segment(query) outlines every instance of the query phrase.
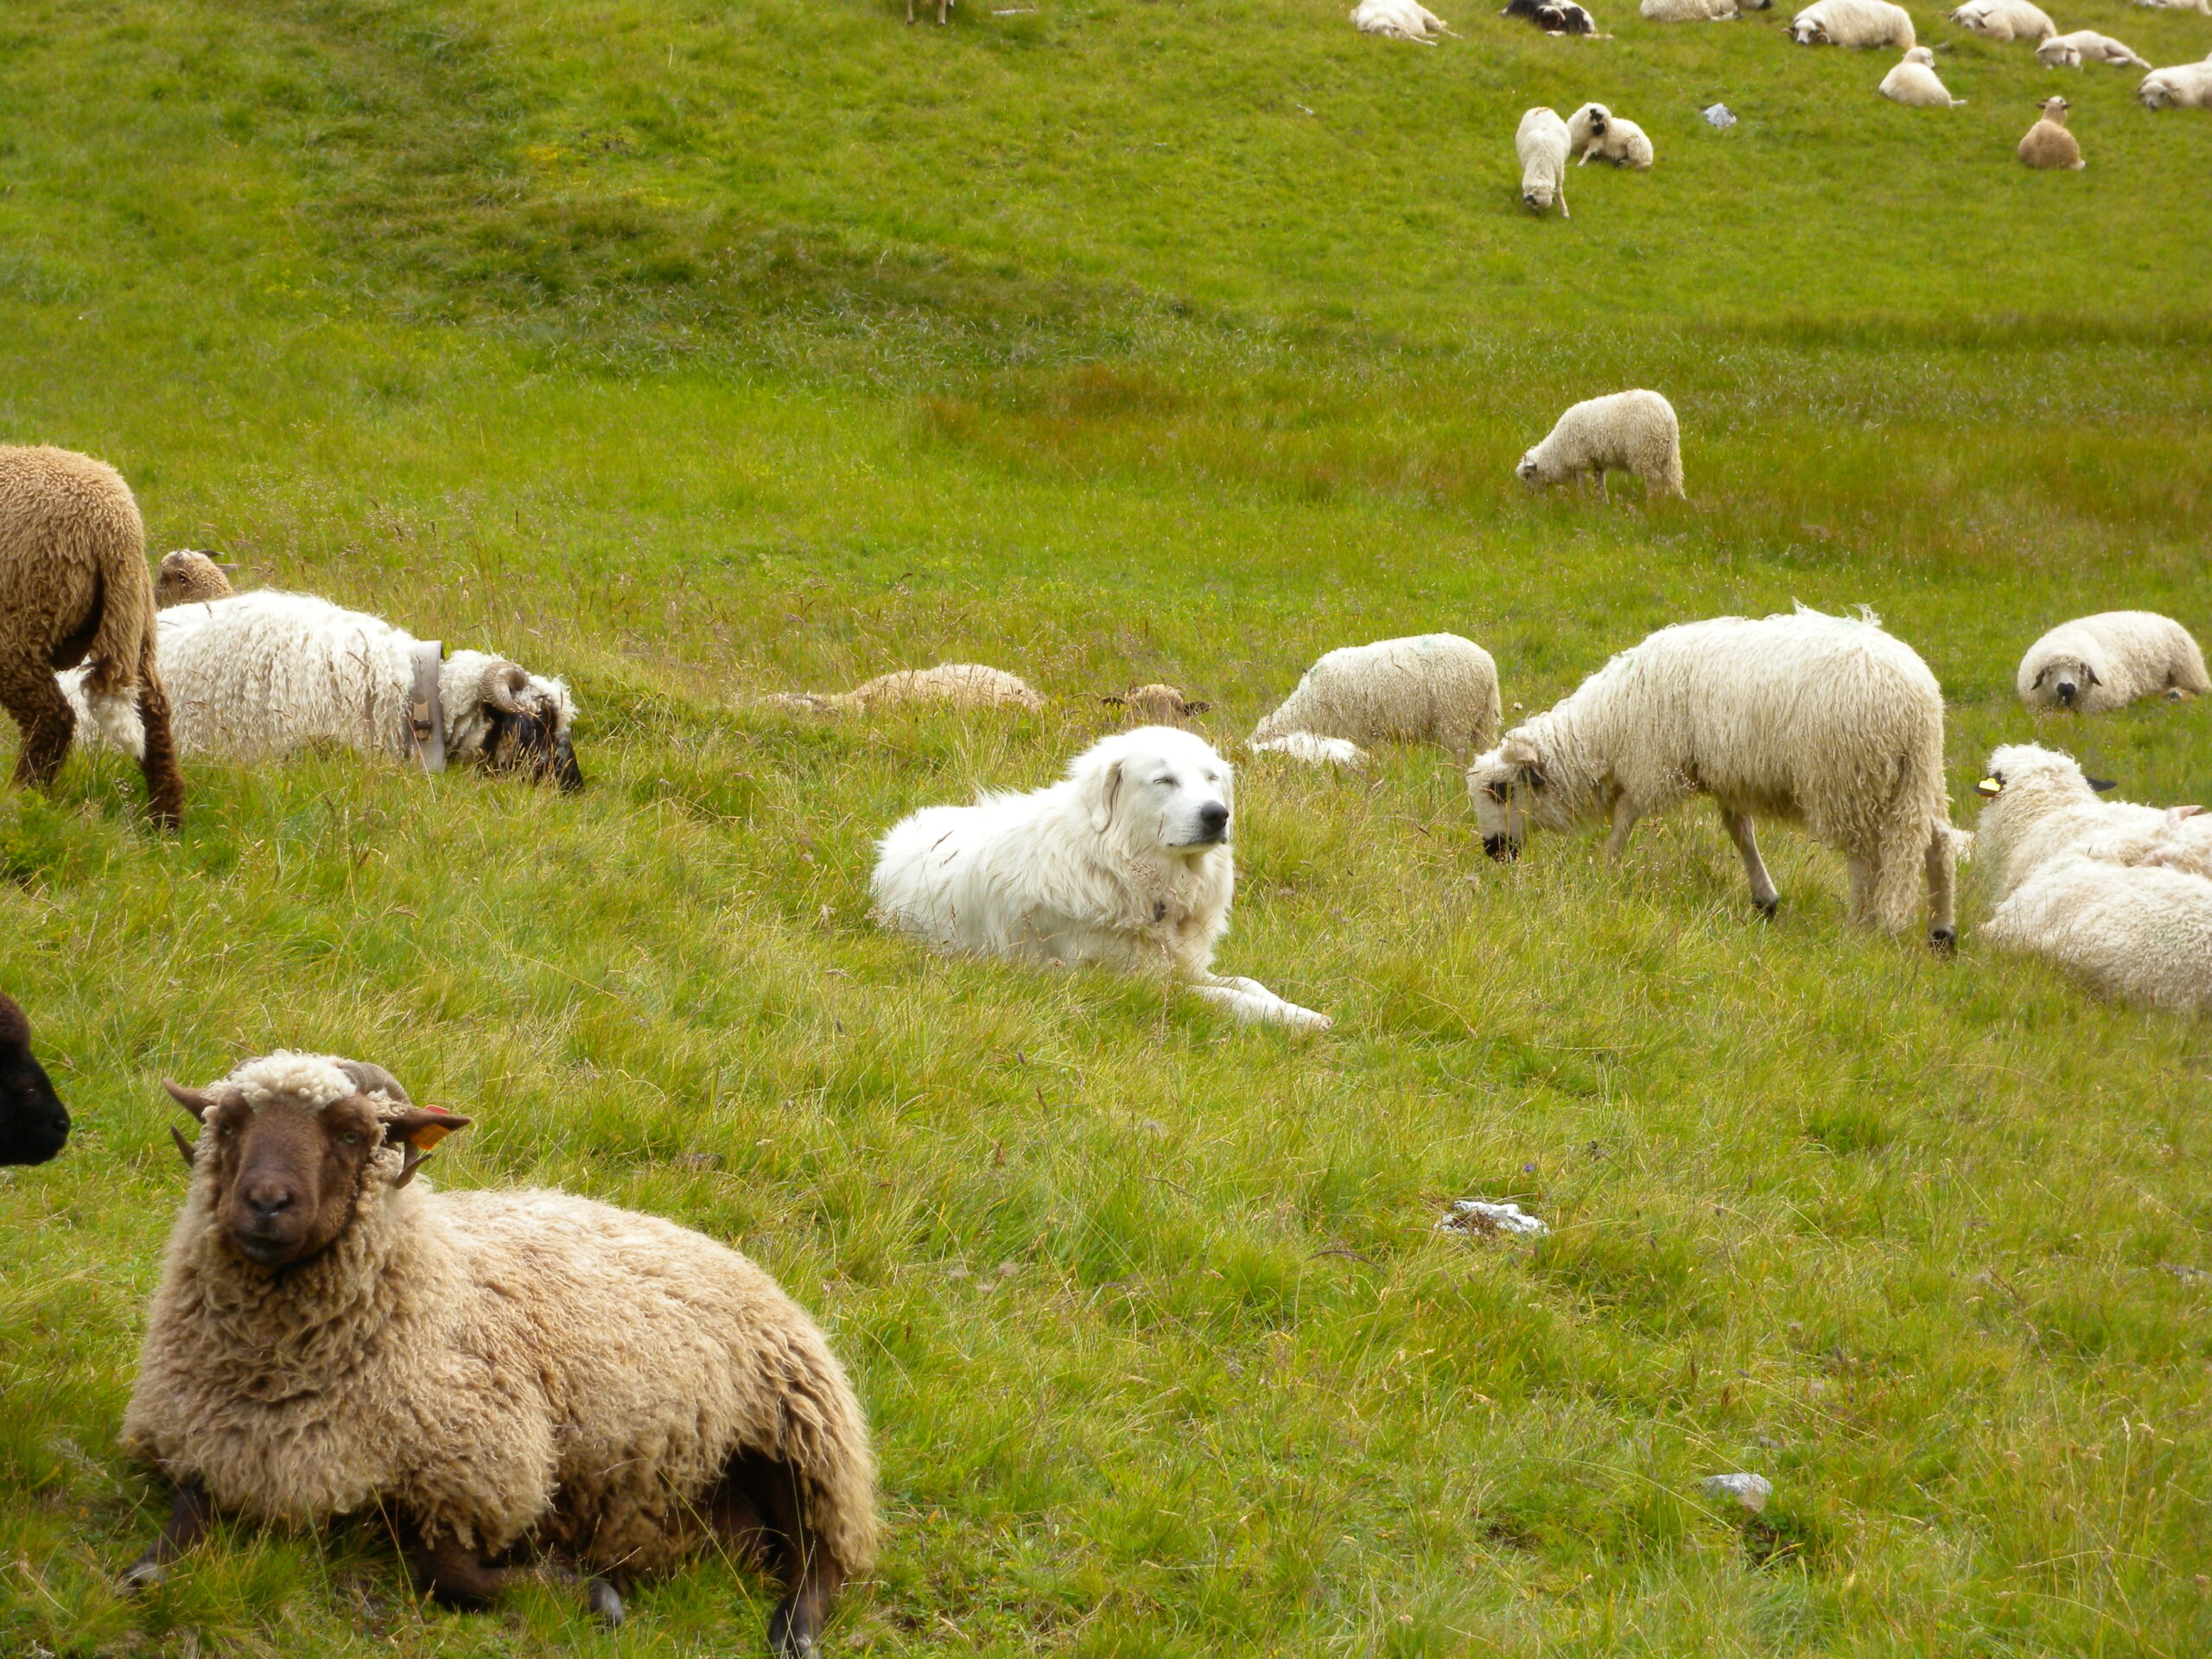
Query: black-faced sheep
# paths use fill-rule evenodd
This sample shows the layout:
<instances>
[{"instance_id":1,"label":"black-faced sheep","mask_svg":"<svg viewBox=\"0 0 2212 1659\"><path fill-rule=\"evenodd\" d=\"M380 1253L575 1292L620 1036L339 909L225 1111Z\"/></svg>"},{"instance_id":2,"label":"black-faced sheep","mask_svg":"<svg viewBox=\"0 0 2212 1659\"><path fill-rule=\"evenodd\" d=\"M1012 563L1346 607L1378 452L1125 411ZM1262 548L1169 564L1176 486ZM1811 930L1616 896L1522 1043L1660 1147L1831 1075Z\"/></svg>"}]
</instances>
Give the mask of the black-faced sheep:
<instances>
[{"instance_id":1,"label":"black-faced sheep","mask_svg":"<svg viewBox=\"0 0 2212 1659\"><path fill-rule=\"evenodd\" d=\"M88 457L59 448L0 447L0 701L22 732L15 776L17 785L44 789L58 773L77 728L77 713L55 682L55 671L77 669L85 692L85 713L103 730L136 734L149 820L172 829L181 820L183 786L171 733L169 703L157 661L153 585L146 568L143 521L130 489L116 471Z\"/></svg>"},{"instance_id":2,"label":"black-faced sheep","mask_svg":"<svg viewBox=\"0 0 2212 1659\"><path fill-rule=\"evenodd\" d=\"M583 785L571 738L575 706L563 683L534 676L510 661L474 651L457 651L441 662L435 642L423 642L383 620L311 596L263 589L208 603L181 606L159 613L160 661L175 704L176 741L186 753L219 753L248 759L280 755L319 741L404 758L423 753L471 760L493 770L518 772L574 790ZM62 681L73 700L82 694L73 676Z\"/></svg>"},{"instance_id":3,"label":"black-faced sheep","mask_svg":"<svg viewBox=\"0 0 2212 1659\"><path fill-rule=\"evenodd\" d=\"M432 1192L413 1179L426 1150L470 1120L416 1107L380 1067L283 1051L245 1064L205 1091L168 1086L200 1122L185 1205L171 1234L122 1436L126 1448L175 1484L170 1522L127 1577L133 1585L157 1579L220 1510L262 1522L307 1526L376 1506L397 1520L413 1577L430 1595L455 1606L483 1605L507 1576L491 1561L527 1539L596 1573L592 1605L619 1618L622 1580L668 1567L709 1541L785 1580L769 1635L779 1655L813 1656L830 1601L872 1557L876 1528L872 1455L861 1409L820 1330L756 1265L696 1231L557 1192Z\"/></svg>"},{"instance_id":4,"label":"black-faced sheep","mask_svg":"<svg viewBox=\"0 0 2212 1659\"><path fill-rule=\"evenodd\" d=\"M2107 713L2145 697L2164 694L2176 698L2212 691L2199 645L2180 623L2158 613L2133 611L2100 613L2064 623L2040 637L2024 654L2015 679L2022 703L2034 710L2062 709L2082 714Z\"/></svg>"},{"instance_id":5,"label":"black-faced sheep","mask_svg":"<svg viewBox=\"0 0 2212 1659\"><path fill-rule=\"evenodd\" d=\"M876 677L842 694L778 693L763 697L764 703L799 712L823 714L866 713L898 706L940 706L957 709L1003 708L1035 711L1043 709L1044 698L1017 676L980 664L948 663L921 670L899 671Z\"/></svg>"},{"instance_id":6,"label":"black-faced sheep","mask_svg":"<svg viewBox=\"0 0 2212 1659\"><path fill-rule=\"evenodd\" d=\"M157 569L155 585L156 604L162 610L182 604L207 602L232 596L234 590L226 573L233 567L220 564L211 553L194 550L175 550L163 556Z\"/></svg>"},{"instance_id":7,"label":"black-faced sheep","mask_svg":"<svg viewBox=\"0 0 2212 1659\"><path fill-rule=\"evenodd\" d=\"M2195 804L2164 808L2100 798L2116 785L2088 777L2070 756L2034 745L2011 745L1993 751L1979 791L1985 800L1976 838L1978 862L1991 871L1994 892L2002 899L2040 866L2064 854L2076 853L2104 861L2136 867L2164 868L2212 878L2212 818Z\"/></svg>"},{"instance_id":8,"label":"black-faced sheep","mask_svg":"<svg viewBox=\"0 0 2212 1659\"><path fill-rule=\"evenodd\" d=\"M1756 846L1754 818L1795 821L1848 861L1851 918L1895 932L1908 927L1924 874L1934 943L1952 942L1955 855L1943 775L1943 715L1940 686L1917 655L1873 622L1800 612L1758 620L1727 618L1664 628L1614 658L1563 702L1513 730L1467 772L1486 852L1500 859L1516 855L1529 821L1557 831L1610 820L1609 856L1621 855L1638 819L1695 792L1713 798L1738 849L1758 907L1770 916L1779 899Z\"/></svg>"},{"instance_id":9,"label":"black-faced sheep","mask_svg":"<svg viewBox=\"0 0 2212 1659\"><path fill-rule=\"evenodd\" d=\"M1500 16L1525 19L1549 35L1592 35L1596 33L1595 19L1586 9L1571 0L1511 0L1501 11Z\"/></svg>"},{"instance_id":10,"label":"black-faced sheep","mask_svg":"<svg viewBox=\"0 0 2212 1659\"><path fill-rule=\"evenodd\" d=\"M29 1020L18 1003L0 993L0 1165L38 1165L56 1157L66 1143L70 1129L70 1117L30 1048Z\"/></svg>"},{"instance_id":11,"label":"black-faced sheep","mask_svg":"<svg viewBox=\"0 0 2212 1659\"><path fill-rule=\"evenodd\" d=\"M1638 124L1614 114L1605 105L1592 103L1580 106L1567 118L1570 149L1578 157L1578 165L1586 165L1593 157L1618 167L1647 171L1654 165L1654 149L1649 137Z\"/></svg>"},{"instance_id":12,"label":"black-faced sheep","mask_svg":"<svg viewBox=\"0 0 2212 1659\"><path fill-rule=\"evenodd\" d=\"M1426 634L1331 650L1309 667L1288 697L1255 726L1249 741L1255 749L1302 733L1362 746L1392 741L1438 743L1462 764L1496 736L1501 715L1497 669L1491 654L1472 641L1453 634ZM1295 758L1312 760L1317 756L1286 748Z\"/></svg>"}]
</instances>

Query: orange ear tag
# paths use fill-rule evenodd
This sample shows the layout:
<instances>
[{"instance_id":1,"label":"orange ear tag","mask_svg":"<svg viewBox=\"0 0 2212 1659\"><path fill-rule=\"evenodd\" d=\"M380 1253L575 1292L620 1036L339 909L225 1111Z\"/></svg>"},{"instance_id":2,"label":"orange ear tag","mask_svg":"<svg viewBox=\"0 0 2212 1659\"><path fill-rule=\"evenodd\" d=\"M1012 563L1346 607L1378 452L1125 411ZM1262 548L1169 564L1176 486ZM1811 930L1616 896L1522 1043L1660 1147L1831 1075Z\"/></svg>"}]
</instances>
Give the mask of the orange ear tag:
<instances>
[{"instance_id":1,"label":"orange ear tag","mask_svg":"<svg viewBox=\"0 0 2212 1659\"><path fill-rule=\"evenodd\" d=\"M407 1142L419 1152L427 1154L453 1132L443 1125L433 1122L425 1124L416 1128L407 1138Z\"/></svg>"}]
</instances>

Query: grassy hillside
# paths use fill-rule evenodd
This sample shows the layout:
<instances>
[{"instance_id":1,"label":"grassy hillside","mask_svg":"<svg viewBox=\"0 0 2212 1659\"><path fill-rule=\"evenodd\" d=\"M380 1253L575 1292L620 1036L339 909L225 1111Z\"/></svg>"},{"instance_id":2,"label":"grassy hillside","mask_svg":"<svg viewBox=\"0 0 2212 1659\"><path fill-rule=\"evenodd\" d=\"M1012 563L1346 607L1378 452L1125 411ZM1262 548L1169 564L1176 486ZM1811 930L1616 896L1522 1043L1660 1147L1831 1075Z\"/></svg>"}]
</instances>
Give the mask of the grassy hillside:
<instances>
[{"instance_id":1,"label":"grassy hillside","mask_svg":"<svg viewBox=\"0 0 2212 1659\"><path fill-rule=\"evenodd\" d=\"M1618 871L1587 841L1540 840L1510 868L1482 860L1458 776L1433 752L1386 752L1363 779L1242 768L1238 912L1221 962L1338 1020L1312 1044L1237 1029L1152 985L925 959L866 919L871 840L913 806L1043 781L1109 721L1094 694L1162 677L1209 699L1226 747L1329 645L1440 626L1482 639L1532 710L1655 626L1717 613L1872 604L1944 681L1957 816L1993 744L2042 735L2155 802L2212 795L2208 704L2036 725L2009 691L2021 649L2064 615L2139 604L2212 631L2212 359L2201 232L2212 118L2135 107L2133 74L2052 73L1914 9L1961 111L1904 111L1872 95L1889 56L1789 48L1779 16L1662 30L1603 0L1611 41L1554 41L1478 10L1438 49L1359 38L1333 3L1059 5L908 30L893 3L20 2L0 15L0 440L65 442L125 469L156 544L221 547L264 583L312 589L570 677L582 704L581 797L318 754L259 768L198 763L181 836L145 834L129 767L79 758L52 799L0 795L0 970L81 1128L59 1163L0 1176L0 1652L56 1655L668 1655L761 1650L762 1588L712 1562L642 1592L613 1635L556 1584L472 1618L418 1606L373 1527L298 1538L232 1528L143 1604L112 1590L162 1506L114 1440L178 1179L160 1088L284 1043L370 1056L478 1124L439 1154L449 1185L553 1183L675 1217L746 1249L821 1315L856 1375L881 1439L889 1548L830 1632L839 1652L2188 1656L2209 1646L2207 1040L2201 1022L2117 1008L1967 935L1955 961L1843 928L1840 860L1783 830L1766 837L1784 909L1761 927L1709 812L1648 823ZM1639 383L1682 412L1690 502L1522 495L1510 467L1571 399ZM794 725L747 698L952 657L1017 669L1053 699L1039 717ZM1510 140L1522 108L1593 97L1643 122L1660 149L1652 175L1574 172L1570 222L1523 214ZM2207 19L2088 0L2059 16L2171 64L2212 51ZM2030 175L2011 150L2046 86L2073 98L2088 172ZM1556 1229L1534 1248L1438 1234L1443 1203L1515 1196ZM1756 1520L1701 1497L1699 1476L1746 1467L1776 1484Z\"/></svg>"}]
</instances>

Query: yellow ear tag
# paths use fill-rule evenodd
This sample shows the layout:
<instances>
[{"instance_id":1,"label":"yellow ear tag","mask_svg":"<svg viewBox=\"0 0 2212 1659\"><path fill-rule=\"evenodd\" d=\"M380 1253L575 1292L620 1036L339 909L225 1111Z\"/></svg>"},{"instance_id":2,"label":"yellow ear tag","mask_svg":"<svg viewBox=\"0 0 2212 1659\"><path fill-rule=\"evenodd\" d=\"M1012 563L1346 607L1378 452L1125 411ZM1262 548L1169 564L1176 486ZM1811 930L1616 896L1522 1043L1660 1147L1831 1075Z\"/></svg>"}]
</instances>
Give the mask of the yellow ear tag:
<instances>
[{"instance_id":1,"label":"yellow ear tag","mask_svg":"<svg viewBox=\"0 0 2212 1659\"><path fill-rule=\"evenodd\" d=\"M1977 785L1977 792L1986 798L1994 798L1999 796L2005 785L1995 778L1985 778Z\"/></svg>"},{"instance_id":2,"label":"yellow ear tag","mask_svg":"<svg viewBox=\"0 0 2212 1659\"><path fill-rule=\"evenodd\" d=\"M427 1154L449 1135L453 1131L443 1126L434 1122L423 1125L413 1131L405 1140L419 1152Z\"/></svg>"}]
</instances>

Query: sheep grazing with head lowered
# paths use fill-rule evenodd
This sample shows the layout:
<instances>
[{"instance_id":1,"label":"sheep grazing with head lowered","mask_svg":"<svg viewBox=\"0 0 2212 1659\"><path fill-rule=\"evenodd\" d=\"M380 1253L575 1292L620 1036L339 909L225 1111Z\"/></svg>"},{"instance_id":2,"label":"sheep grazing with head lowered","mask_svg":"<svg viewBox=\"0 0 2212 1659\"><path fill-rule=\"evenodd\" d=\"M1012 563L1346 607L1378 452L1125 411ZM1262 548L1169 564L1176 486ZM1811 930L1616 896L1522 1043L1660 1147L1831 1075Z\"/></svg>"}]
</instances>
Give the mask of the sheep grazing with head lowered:
<instances>
[{"instance_id":1,"label":"sheep grazing with head lowered","mask_svg":"<svg viewBox=\"0 0 2212 1659\"><path fill-rule=\"evenodd\" d=\"M2107 862L2136 867L2164 868L2212 878L2212 818L2196 804L2163 808L2101 798L2114 784L2088 777L2069 755L2032 745L2011 745L1993 752L1979 791L1984 800L1976 838L1979 855L1999 899L2010 893L2038 868L2063 855L2076 854Z\"/></svg>"},{"instance_id":2,"label":"sheep grazing with head lowered","mask_svg":"<svg viewBox=\"0 0 2212 1659\"><path fill-rule=\"evenodd\" d=\"M2018 41L2041 41L2050 39L2059 32L2052 20L2030 0L1968 0L1948 14L1950 21L1970 32L1999 42Z\"/></svg>"},{"instance_id":3,"label":"sheep grazing with head lowered","mask_svg":"<svg viewBox=\"0 0 2212 1659\"><path fill-rule=\"evenodd\" d=\"M1906 51L1899 63L1890 70L1877 88L1881 95L1905 106L1944 108L1962 106L1967 100L1952 98L1933 68L1933 54L1929 48L1916 47Z\"/></svg>"},{"instance_id":4,"label":"sheep grazing with head lowered","mask_svg":"<svg viewBox=\"0 0 2212 1659\"><path fill-rule=\"evenodd\" d=\"M169 1523L128 1575L133 1585L156 1580L221 1510L264 1522L308 1525L375 1507L397 1521L417 1585L451 1605L483 1605L507 1576L490 1561L527 1539L595 1573L591 1605L619 1620L622 1580L668 1567L707 1542L778 1572L786 1591L769 1624L779 1655L813 1656L830 1599L872 1557L875 1530L873 1460L862 1411L821 1332L758 1266L715 1242L667 1222L551 1191L435 1192L414 1179L427 1149L470 1120L416 1107L382 1068L331 1057L283 1052L245 1063L204 1091L167 1086L202 1125L196 1144L177 1139L192 1172L188 1195L169 1240L123 1433L124 1446L175 1484Z\"/></svg>"},{"instance_id":5,"label":"sheep grazing with head lowered","mask_svg":"<svg viewBox=\"0 0 2212 1659\"><path fill-rule=\"evenodd\" d=\"M1522 198L1525 207L1540 214L1548 210L1555 200L1562 218L1572 217L1564 196L1564 174L1570 148L1567 124L1551 108L1541 106L1526 111L1516 130L1516 151L1522 170Z\"/></svg>"},{"instance_id":6,"label":"sheep grazing with head lowered","mask_svg":"<svg viewBox=\"0 0 2212 1659\"><path fill-rule=\"evenodd\" d=\"M2018 147L2018 156L2024 164L2037 170L2082 170L2085 165L2076 138L2064 125L2071 104L2064 98L2052 97L2042 101L2040 117L2026 133Z\"/></svg>"},{"instance_id":7,"label":"sheep grazing with head lowered","mask_svg":"<svg viewBox=\"0 0 2212 1659\"><path fill-rule=\"evenodd\" d=\"M536 677L511 661L475 651L457 651L441 663L435 642L423 642L381 619L308 595L263 589L207 603L176 607L159 613L160 660L175 705L176 742L185 753L220 753L249 760L278 756L318 742L404 758L429 750L578 789L583 783L570 738L575 708L563 681ZM73 701L83 696L82 683L66 675L62 684ZM135 734L115 734L128 747Z\"/></svg>"},{"instance_id":8,"label":"sheep grazing with head lowered","mask_svg":"<svg viewBox=\"0 0 2212 1659\"><path fill-rule=\"evenodd\" d=\"M1568 118L1570 149L1579 156L1578 165L1585 165L1594 157L1618 167L1648 171L1654 164L1654 149L1641 126L1612 113L1606 106L1592 103L1581 105Z\"/></svg>"},{"instance_id":9,"label":"sheep grazing with head lowered","mask_svg":"<svg viewBox=\"0 0 2212 1659\"><path fill-rule=\"evenodd\" d=\"M1773 0L1641 0L1638 15L1645 21L1658 22L1680 22L1700 21L1726 21L1739 18L1744 10L1768 10Z\"/></svg>"},{"instance_id":10,"label":"sheep grazing with head lowered","mask_svg":"<svg viewBox=\"0 0 2212 1659\"><path fill-rule=\"evenodd\" d=\"M158 826L175 829L181 818L183 787L171 731L169 703L157 657L154 590L146 566L143 521L130 488L113 469L81 454L48 447L0 447L0 702L22 730L14 780L20 785L46 789L60 772L82 715L96 730L133 735L147 791L147 816ZM79 709L56 684L56 671L74 671L84 692Z\"/></svg>"},{"instance_id":11,"label":"sheep grazing with head lowered","mask_svg":"<svg viewBox=\"0 0 2212 1659\"><path fill-rule=\"evenodd\" d=\"M2153 111L2164 108L2212 108L2212 56L2201 62L2155 69L2146 75L2139 88L2138 99L2144 106Z\"/></svg>"},{"instance_id":12,"label":"sheep grazing with head lowered","mask_svg":"<svg viewBox=\"0 0 2212 1659\"><path fill-rule=\"evenodd\" d=\"M30 1048L29 1021L21 1007L5 994L0 994L0 1165L28 1166L46 1163L62 1151L70 1130L70 1117Z\"/></svg>"},{"instance_id":13,"label":"sheep grazing with head lowered","mask_svg":"<svg viewBox=\"0 0 2212 1659\"><path fill-rule=\"evenodd\" d=\"M1860 49L1887 48L1907 50L1917 44L1910 15L1901 6L1882 0L1817 0L1795 16L1789 29L1793 41L1807 45L1826 44Z\"/></svg>"},{"instance_id":14,"label":"sheep grazing with head lowered","mask_svg":"<svg viewBox=\"0 0 2212 1659\"><path fill-rule=\"evenodd\" d=\"M1667 398L1654 391L1634 390L1584 400L1565 410L1543 441L1526 452L1516 466L1516 475L1528 486L1560 484L1595 473L1603 495L1609 499L1605 474L1612 469L1633 473L1643 480L1648 495L1682 497L1684 493L1677 417Z\"/></svg>"},{"instance_id":15,"label":"sheep grazing with head lowered","mask_svg":"<svg viewBox=\"0 0 2212 1659\"><path fill-rule=\"evenodd\" d=\"M823 714L868 713L896 707L937 706L957 709L1004 708L1035 712L1044 708L1043 697L1015 675L979 664L949 663L922 670L899 671L876 677L842 694L777 693L761 699L767 704L799 712Z\"/></svg>"},{"instance_id":16,"label":"sheep grazing with head lowered","mask_svg":"<svg viewBox=\"0 0 2212 1659\"><path fill-rule=\"evenodd\" d=\"M1440 633L1390 639L1328 652L1308 669L1289 696L1255 726L1249 741L1255 748L1300 733L1364 746L1390 741L1436 743L1462 763L1494 738L1502 718L1497 676L1492 656L1474 642L1455 634Z\"/></svg>"},{"instance_id":17,"label":"sheep grazing with head lowered","mask_svg":"<svg viewBox=\"0 0 2212 1659\"><path fill-rule=\"evenodd\" d=\"M1665 628L1616 657L1560 704L1516 728L1469 769L1468 780L1486 852L1500 859L1516 855L1529 822L1557 831L1610 821L1609 856L1619 857L1637 820L1695 792L1713 798L1739 852L1758 908L1771 916L1779 900L1755 842L1755 817L1797 823L1848 861L1851 918L1894 932L1909 927L1924 877L1933 941L1947 947L1954 938L1955 852L1943 777L1942 701L1938 683L1917 655L1878 625L1804 610L1762 619L1726 618Z\"/></svg>"},{"instance_id":18,"label":"sheep grazing with head lowered","mask_svg":"<svg viewBox=\"0 0 2212 1659\"><path fill-rule=\"evenodd\" d=\"M1349 16L1358 32L1426 44L1436 44L1436 37L1451 32L1444 21L1419 4L1417 0L1363 0Z\"/></svg>"},{"instance_id":19,"label":"sheep grazing with head lowered","mask_svg":"<svg viewBox=\"0 0 2212 1659\"><path fill-rule=\"evenodd\" d=\"M231 596L234 591L226 572L232 568L221 564L208 552L192 550L177 550L162 556L154 581L156 608L166 609L181 604L209 602Z\"/></svg>"},{"instance_id":20,"label":"sheep grazing with head lowered","mask_svg":"<svg viewBox=\"0 0 2212 1659\"><path fill-rule=\"evenodd\" d=\"M2180 623L2158 613L2133 611L2098 613L2064 623L2040 637L2024 654L2015 678L2019 698L2031 710L2062 709L2083 715L2111 712L2144 697L2164 694L2177 700L2212 690L2198 643Z\"/></svg>"},{"instance_id":21,"label":"sheep grazing with head lowered","mask_svg":"<svg viewBox=\"0 0 2212 1659\"><path fill-rule=\"evenodd\" d=\"M2109 64L2115 67L2150 69L2152 65L2120 41L2088 29L2044 39L2036 48L2037 60L2046 67L2070 67L2081 68L2091 64Z\"/></svg>"}]
</instances>

